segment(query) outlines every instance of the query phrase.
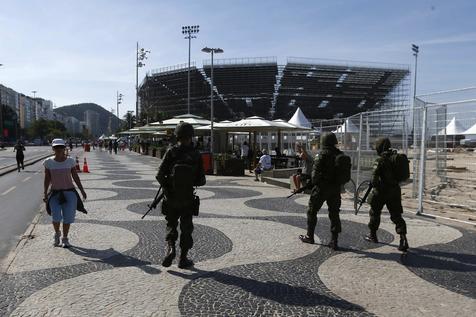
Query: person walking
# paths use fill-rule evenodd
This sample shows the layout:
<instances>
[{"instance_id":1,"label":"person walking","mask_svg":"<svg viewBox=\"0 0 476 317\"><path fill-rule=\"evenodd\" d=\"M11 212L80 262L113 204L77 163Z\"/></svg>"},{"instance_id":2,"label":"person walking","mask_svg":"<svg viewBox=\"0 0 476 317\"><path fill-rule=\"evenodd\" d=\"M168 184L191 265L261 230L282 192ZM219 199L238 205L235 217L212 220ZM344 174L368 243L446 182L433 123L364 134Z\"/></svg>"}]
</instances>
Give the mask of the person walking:
<instances>
[{"instance_id":1,"label":"person walking","mask_svg":"<svg viewBox=\"0 0 476 317\"><path fill-rule=\"evenodd\" d=\"M118 144L117 140L114 140L113 147L114 151L114 155L115 153L117 156L118 148Z\"/></svg>"},{"instance_id":2,"label":"person walking","mask_svg":"<svg viewBox=\"0 0 476 317\"><path fill-rule=\"evenodd\" d=\"M64 140L55 138L52 142L52 147L54 152L54 156L47 159L42 163L45 168L44 187L44 201L47 205L47 211L52 217L52 222L54 229L54 246L62 246L66 248L70 247L68 236L71 224L74 223L76 210L78 206L81 211L82 203L76 190L73 184L73 179L81 193L84 200L87 196L85 192L75 168L75 159L65 156L65 150L66 146ZM60 225L63 221L63 233L60 245L60 238L61 236ZM51 190L49 190L51 184Z\"/></svg>"},{"instance_id":3,"label":"person walking","mask_svg":"<svg viewBox=\"0 0 476 317\"><path fill-rule=\"evenodd\" d=\"M13 149L14 152L16 152L16 156L17 168L18 172L20 172L20 167L23 171L24 169L24 153L22 153L26 150L24 146L20 140L19 139Z\"/></svg>"},{"instance_id":4,"label":"person walking","mask_svg":"<svg viewBox=\"0 0 476 317\"><path fill-rule=\"evenodd\" d=\"M339 215L341 203L340 189L341 185L337 180L335 163L336 157L343 153L335 147L338 143L334 133L326 133L321 136L321 149L314 161L312 169L312 183L313 187L309 201L309 207L307 213L307 235L300 235L299 239L304 243L314 244L314 234L317 221L317 214L324 202L327 202L331 226L330 230L332 235L329 245L332 249L337 250L338 246L337 242L339 233L341 232L341 223Z\"/></svg>"},{"instance_id":5,"label":"person walking","mask_svg":"<svg viewBox=\"0 0 476 317\"><path fill-rule=\"evenodd\" d=\"M109 154L112 154L113 146L113 141L111 140L109 140L108 144L108 148Z\"/></svg>"},{"instance_id":6,"label":"person walking","mask_svg":"<svg viewBox=\"0 0 476 317\"><path fill-rule=\"evenodd\" d=\"M177 225L180 219L180 244L181 252L178 265L179 268L185 268L193 266L193 261L187 258L188 252L193 246L192 232L194 227L192 219L195 209L195 215L198 215L197 197L194 192L194 186L204 186L206 182L202 159L199 151L194 148L192 141L194 134L193 126L188 123L179 123L174 131L178 141L178 144L170 148L166 153L158 171L156 178L164 190L165 197L162 206L162 212L165 216L166 222L166 255L162 263L163 267L169 267L176 256L176 241L178 237Z\"/></svg>"},{"instance_id":7,"label":"person walking","mask_svg":"<svg viewBox=\"0 0 476 317\"><path fill-rule=\"evenodd\" d=\"M370 220L368 225L370 232L365 238L366 240L374 243L378 243L377 231L380 224L381 212L385 204L389 212L391 221L395 224L396 233L400 235L400 242L397 250L405 251L409 248L406 236L407 232L406 223L402 217L403 209L401 201L401 190L397 175L398 171L394 171L396 167L392 165L391 156L396 155L396 151L391 149L391 141L387 138L381 138L376 141L375 148L379 156L375 162L371 181L372 189L369 195L368 201L371 207L369 212L370 216Z\"/></svg>"}]
</instances>

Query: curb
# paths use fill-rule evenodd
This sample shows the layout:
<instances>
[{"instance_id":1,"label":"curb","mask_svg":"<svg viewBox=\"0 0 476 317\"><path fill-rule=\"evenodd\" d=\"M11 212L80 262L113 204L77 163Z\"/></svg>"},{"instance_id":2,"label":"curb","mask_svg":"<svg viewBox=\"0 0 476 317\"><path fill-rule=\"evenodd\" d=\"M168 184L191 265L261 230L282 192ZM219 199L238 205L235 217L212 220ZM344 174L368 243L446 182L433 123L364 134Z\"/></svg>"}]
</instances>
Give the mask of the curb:
<instances>
[{"instance_id":1,"label":"curb","mask_svg":"<svg viewBox=\"0 0 476 317\"><path fill-rule=\"evenodd\" d=\"M0 274L7 273L14 260L19 252L28 241L30 238L36 226L39 222L40 218L45 210L45 208L42 204L42 206L26 230L17 243L8 254L3 262L4 263L0 263Z\"/></svg>"},{"instance_id":2,"label":"curb","mask_svg":"<svg viewBox=\"0 0 476 317\"><path fill-rule=\"evenodd\" d=\"M34 164L37 163L37 162L47 158L48 157L52 156L52 154L50 152L48 155L44 155L40 157L38 157L34 159L29 160L26 162L25 162L24 166L29 166ZM0 176L2 176L9 173L17 170L16 164L14 165L11 166L13 167L4 167L4 168L0 170Z\"/></svg>"}]
</instances>

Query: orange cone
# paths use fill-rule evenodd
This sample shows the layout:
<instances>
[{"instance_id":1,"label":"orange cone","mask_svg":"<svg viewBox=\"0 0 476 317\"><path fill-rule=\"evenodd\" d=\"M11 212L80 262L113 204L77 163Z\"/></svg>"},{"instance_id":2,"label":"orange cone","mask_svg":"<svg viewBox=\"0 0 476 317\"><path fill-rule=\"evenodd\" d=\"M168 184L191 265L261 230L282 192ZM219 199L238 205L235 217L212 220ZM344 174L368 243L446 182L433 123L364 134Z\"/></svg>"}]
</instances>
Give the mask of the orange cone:
<instances>
[{"instance_id":1,"label":"orange cone","mask_svg":"<svg viewBox=\"0 0 476 317\"><path fill-rule=\"evenodd\" d=\"M89 170L87 162L86 157L84 159L83 172L85 173L89 173Z\"/></svg>"},{"instance_id":2,"label":"orange cone","mask_svg":"<svg viewBox=\"0 0 476 317\"><path fill-rule=\"evenodd\" d=\"M78 156L76 156L76 171L77 173L81 173L81 169L80 167L79 160Z\"/></svg>"}]
</instances>

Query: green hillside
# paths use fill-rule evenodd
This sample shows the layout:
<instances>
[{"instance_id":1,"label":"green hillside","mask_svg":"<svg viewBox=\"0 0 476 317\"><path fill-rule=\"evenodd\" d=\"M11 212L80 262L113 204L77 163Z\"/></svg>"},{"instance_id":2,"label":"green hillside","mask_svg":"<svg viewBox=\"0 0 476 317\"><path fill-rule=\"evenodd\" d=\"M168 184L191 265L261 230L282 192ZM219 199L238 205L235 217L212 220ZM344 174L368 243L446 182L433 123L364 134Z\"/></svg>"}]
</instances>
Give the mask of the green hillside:
<instances>
[{"instance_id":1,"label":"green hillside","mask_svg":"<svg viewBox=\"0 0 476 317\"><path fill-rule=\"evenodd\" d=\"M111 128L113 133L119 128L120 124L120 119L115 115L113 115L102 107L94 103L80 103L82 104L69 105L57 108L54 111L61 114L65 116L71 116L81 121L85 121L84 115L87 110L91 110L97 112L99 115L99 135L104 134L108 134L109 121L111 118Z\"/></svg>"}]
</instances>

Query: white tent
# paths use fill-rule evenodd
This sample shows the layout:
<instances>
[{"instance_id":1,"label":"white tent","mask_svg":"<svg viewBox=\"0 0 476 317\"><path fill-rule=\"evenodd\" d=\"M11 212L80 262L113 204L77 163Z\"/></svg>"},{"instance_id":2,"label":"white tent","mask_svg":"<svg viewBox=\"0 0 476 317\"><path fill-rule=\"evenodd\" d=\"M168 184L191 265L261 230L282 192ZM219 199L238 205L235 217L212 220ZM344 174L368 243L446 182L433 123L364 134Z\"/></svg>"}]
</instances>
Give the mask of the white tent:
<instances>
[{"instance_id":1,"label":"white tent","mask_svg":"<svg viewBox=\"0 0 476 317\"><path fill-rule=\"evenodd\" d=\"M349 119L346 119L346 120L343 125L338 126L338 128L337 129L332 132L334 133L358 133L359 131L359 130L355 124Z\"/></svg>"},{"instance_id":2,"label":"white tent","mask_svg":"<svg viewBox=\"0 0 476 317\"><path fill-rule=\"evenodd\" d=\"M476 138L476 122L474 125L462 133L463 134L465 135L465 138Z\"/></svg>"},{"instance_id":3,"label":"white tent","mask_svg":"<svg viewBox=\"0 0 476 317\"><path fill-rule=\"evenodd\" d=\"M296 111L292 117L288 122L289 123L299 127L302 127L311 128L312 125L311 124L302 111L299 107L298 107Z\"/></svg>"},{"instance_id":4,"label":"white tent","mask_svg":"<svg viewBox=\"0 0 476 317\"><path fill-rule=\"evenodd\" d=\"M451 135L449 136L456 135L460 135L464 134L465 130L461 125L459 122L457 122L455 117L453 117L446 127L438 132L438 135Z\"/></svg>"},{"instance_id":5,"label":"white tent","mask_svg":"<svg viewBox=\"0 0 476 317\"><path fill-rule=\"evenodd\" d=\"M195 127L201 126L208 125L212 122L203 118L202 117L190 114L183 114L185 115L174 116L173 118L162 121L151 123L150 125L154 126L158 126L173 127L177 125L181 122L184 122L189 123Z\"/></svg>"}]
</instances>

